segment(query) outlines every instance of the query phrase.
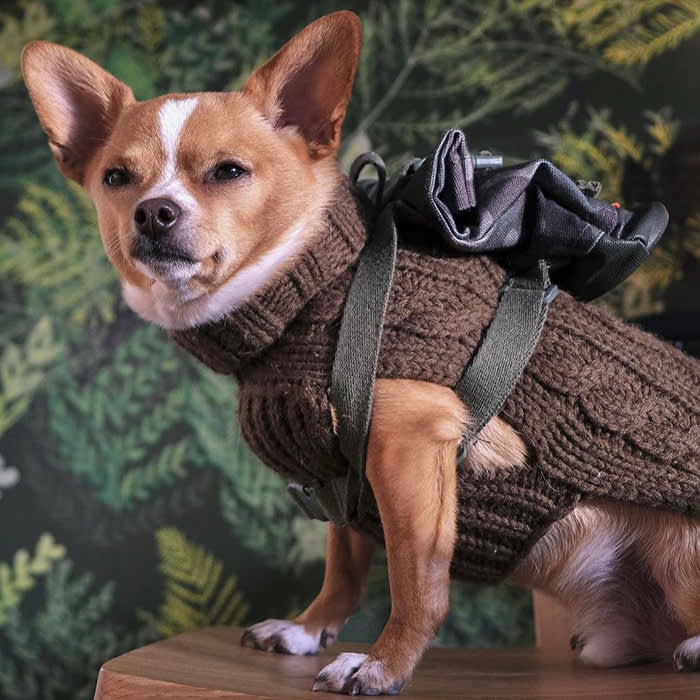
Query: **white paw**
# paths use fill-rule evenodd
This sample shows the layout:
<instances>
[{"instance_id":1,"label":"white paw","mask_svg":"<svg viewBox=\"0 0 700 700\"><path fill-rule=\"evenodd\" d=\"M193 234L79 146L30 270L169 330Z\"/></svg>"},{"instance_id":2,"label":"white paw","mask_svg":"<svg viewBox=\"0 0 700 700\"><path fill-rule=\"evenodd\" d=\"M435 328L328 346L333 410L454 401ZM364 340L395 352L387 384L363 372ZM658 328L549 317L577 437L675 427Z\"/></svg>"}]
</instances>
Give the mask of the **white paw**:
<instances>
[{"instance_id":1,"label":"white paw","mask_svg":"<svg viewBox=\"0 0 700 700\"><path fill-rule=\"evenodd\" d=\"M270 619L251 626L244 631L241 640L242 646L280 653L296 655L316 655L321 648L326 646L326 639L325 630L318 634L311 634L306 631L304 626L290 621Z\"/></svg>"},{"instance_id":2,"label":"white paw","mask_svg":"<svg viewBox=\"0 0 700 700\"><path fill-rule=\"evenodd\" d=\"M700 636L696 636L688 639L681 643L676 649L673 656L673 665L676 670L695 671L700 671Z\"/></svg>"},{"instance_id":3,"label":"white paw","mask_svg":"<svg viewBox=\"0 0 700 700\"><path fill-rule=\"evenodd\" d=\"M350 695L393 695L399 693L405 682L396 680L389 677L382 662L375 659L369 659L366 654L354 653L342 653L333 662L322 669L316 677L312 690L344 693Z\"/></svg>"}]
</instances>

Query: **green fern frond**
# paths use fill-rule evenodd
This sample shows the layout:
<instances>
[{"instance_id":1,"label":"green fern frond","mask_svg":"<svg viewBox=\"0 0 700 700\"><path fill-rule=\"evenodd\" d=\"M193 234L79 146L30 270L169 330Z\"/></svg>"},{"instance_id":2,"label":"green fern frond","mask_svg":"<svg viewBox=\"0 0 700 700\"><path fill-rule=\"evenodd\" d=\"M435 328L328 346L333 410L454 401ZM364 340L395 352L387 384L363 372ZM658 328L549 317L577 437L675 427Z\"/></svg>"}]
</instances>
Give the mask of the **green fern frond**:
<instances>
[{"instance_id":1,"label":"green fern frond","mask_svg":"<svg viewBox=\"0 0 700 700\"><path fill-rule=\"evenodd\" d=\"M93 576L89 573L75 574L71 560L61 560L51 567L44 579L43 590L37 588L33 595L38 603L29 610L14 608L8 611L6 622L1 629L3 651L0 655L0 696L5 700L24 700L39 698L43 700L93 700L96 676L103 661L155 640L153 630L143 626L128 633L109 616L114 602L114 583L108 583L95 591Z\"/></svg>"},{"instance_id":2,"label":"green fern frond","mask_svg":"<svg viewBox=\"0 0 700 700\"><path fill-rule=\"evenodd\" d=\"M36 324L26 339L22 348L13 343L7 344L0 357L0 436L24 415L34 395L44 379L47 370L63 355L64 345L54 340L51 320L47 317L43 317Z\"/></svg>"},{"instance_id":3,"label":"green fern frond","mask_svg":"<svg viewBox=\"0 0 700 700\"><path fill-rule=\"evenodd\" d=\"M326 548L327 529L323 524L300 515L293 519L290 527L294 534L294 541L288 559L293 569L298 573L307 565L324 560Z\"/></svg>"},{"instance_id":4,"label":"green fern frond","mask_svg":"<svg viewBox=\"0 0 700 700\"><path fill-rule=\"evenodd\" d=\"M610 0L603 2L595 0L562 0L556 4L554 11L561 13L564 23L570 31L575 31L584 45L591 47L601 47L606 45L610 40L628 32L630 27L638 26L646 16L655 12L667 4L667 0Z\"/></svg>"},{"instance_id":5,"label":"green fern frond","mask_svg":"<svg viewBox=\"0 0 700 700\"><path fill-rule=\"evenodd\" d=\"M14 80L20 77L20 59L22 47L31 40L47 37L55 25L56 20L49 12L45 3L28 1L20 5L23 13L20 18L13 13L5 12L0 13L0 63L5 71L8 71Z\"/></svg>"},{"instance_id":6,"label":"green fern frond","mask_svg":"<svg viewBox=\"0 0 700 700\"><path fill-rule=\"evenodd\" d=\"M159 632L167 637L205 625L241 623L247 612L247 607L237 589L235 577L223 577L223 565L215 556L199 546L192 543L177 528L164 528L156 532L156 541L161 559L160 569L166 579L165 598L155 622Z\"/></svg>"},{"instance_id":7,"label":"green fern frond","mask_svg":"<svg viewBox=\"0 0 700 700\"><path fill-rule=\"evenodd\" d=\"M273 27L288 15L290 9L288 5L267 0L248 1L228 4L223 11L218 11L206 4L199 4L188 8L186 12L169 10L164 30L163 50L159 57L163 86L166 91L190 91L236 89L240 88L246 76L276 49ZM230 41L239 31L245 26L246 41Z\"/></svg>"},{"instance_id":8,"label":"green fern frond","mask_svg":"<svg viewBox=\"0 0 700 700\"><path fill-rule=\"evenodd\" d=\"M155 326L140 326L121 342L107 365L103 361L95 366L83 366L79 376L67 372L58 377L46 390L49 435L56 446L56 458L63 466L92 486L101 500L115 511L127 510L148 499L161 488L172 484L185 476L188 467L190 438L181 436L186 427L185 395L188 381L175 345Z\"/></svg>"},{"instance_id":9,"label":"green fern frond","mask_svg":"<svg viewBox=\"0 0 700 700\"><path fill-rule=\"evenodd\" d=\"M120 501L126 503L143 500L149 497L156 488L168 485L181 478L186 474L185 459L189 442L188 438L175 443L165 445L159 455L144 467L138 467L128 470L121 479L120 490Z\"/></svg>"},{"instance_id":10,"label":"green fern frond","mask_svg":"<svg viewBox=\"0 0 700 700\"><path fill-rule=\"evenodd\" d=\"M560 16L567 31L578 37L582 47L596 49L608 63L622 67L642 67L657 55L672 49L693 36L700 30L700 2L696 0L611 0L607 3L596 0L559 0L550 4L550 11Z\"/></svg>"},{"instance_id":11,"label":"green fern frond","mask_svg":"<svg viewBox=\"0 0 700 700\"><path fill-rule=\"evenodd\" d=\"M138 43L147 53L152 54L163 44L166 35L167 21L166 13L164 9L155 5L140 5L137 10L135 39Z\"/></svg>"},{"instance_id":12,"label":"green fern frond","mask_svg":"<svg viewBox=\"0 0 700 700\"><path fill-rule=\"evenodd\" d=\"M532 606L532 595L525 589L511 585L482 587L462 581L453 581L450 587L450 612L437 634L436 643L440 645L466 647L500 647L531 646L534 641Z\"/></svg>"},{"instance_id":13,"label":"green fern frond","mask_svg":"<svg viewBox=\"0 0 700 700\"><path fill-rule=\"evenodd\" d=\"M6 221L0 247L0 273L21 284L26 308L65 318L75 324L82 325L92 320L112 321L119 299L117 278L104 253L98 232L94 208L87 194L75 184L61 183L60 189L52 189L36 183L29 184L17 205L17 214Z\"/></svg>"},{"instance_id":14,"label":"green fern frond","mask_svg":"<svg viewBox=\"0 0 700 700\"><path fill-rule=\"evenodd\" d=\"M647 110L643 113L648 123L647 128L647 132L652 140L651 150L655 155L660 156L664 155L671 147L674 143L676 139L680 125L680 121L672 119L672 113L670 108L667 107L657 111Z\"/></svg>"},{"instance_id":15,"label":"green fern frond","mask_svg":"<svg viewBox=\"0 0 700 700\"><path fill-rule=\"evenodd\" d=\"M548 149L552 162L571 176L579 179L600 181L603 186L602 197L610 199L618 199L623 173L623 160L610 144L596 135L595 130L589 128L582 134L575 133L565 121L545 134L540 132L536 134L539 143Z\"/></svg>"},{"instance_id":16,"label":"green fern frond","mask_svg":"<svg viewBox=\"0 0 700 700\"><path fill-rule=\"evenodd\" d=\"M66 551L62 545L56 544L52 535L45 533L40 536L35 548L35 552L33 558L26 550L21 549L16 552L11 564L0 562L0 627L7 623L9 611L19 605L27 592L35 587L37 577L47 574L55 562L65 557Z\"/></svg>"},{"instance_id":17,"label":"green fern frond","mask_svg":"<svg viewBox=\"0 0 700 700\"><path fill-rule=\"evenodd\" d=\"M677 134L678 123L672 120L669 108L656 111L645 111L647 138L643 140L633 135L626 127L613 125L609 110L591 110L584 128L574 129L569 121L565 119L547 132L537 132L536 137L541 146L546 147L552 161L564 171L577 178L600 181L603 186L602 197L609 200L620 200L626 160L634 162L648 172L653 180L656 159L670 148Z\"/></svg>"},{"instance_id":18,"label":"green fern frond","mask_svg":"<svg viewBox=\"0 0 700 700\"><path fill-rule=\"evenodd\" d=\"M644 154L644 148L636 138L624 127L616 127L611 124L609 120L609 114L602 112L597 112L593 111L591 114L591 126L595 132L600 134L608 145L614 152L618 160L623 160L628 158L635 162L640 162Z\"/></svg>"},{"instance_id":19,"label":"green fern frond","mask_svg":"<svg viewBox=\"0 0 700 700\"><path fill-rule=\"evenodd\" d=\"M2 110L0 110L0 187L13 191L13 199L20 195L28 183L40 181L45 183L58 182L61 177L56 168L46 142L46 137L31 107L23 85L15 84L2 88ZM19 52L15 58L19 59Z\"/></svg>"},{"instance_id":20,"label":"green fern frond","mask_svg":"<svg viewBox=\"0 0 700 700\"><path fill-rule=\"evenodd\" d=\"M546 11L547 2L525 4L511 0L495 3L456 2L392 3L371 2L363 15L364 41L354 96L347 119L349 142L358 134L366 133L374 145L384 154L390 149L415 151L420 144L430 145L446 127L465 127L506 111L522 112L537 109L560 93L573 75L586 75L596 70L612 72L630 83L629 70L619 70L604 61L597 50L583 46L560 21L558 13Z\"/></svg>"},{"instance_id":21,"label":"green fern frond","mask_svg":"<svg viewBox=\"0 0 700 700\"><path fill-rule=\"evenodd\" d=\"M617 65L645 65L654 57L676 47L683 41L695 36L700 30L700 2L693 0L677 0L665 4L659 11L646 18L645 22L629 28L626 32L607 46L604 52L605 59Z\"/></svg>"},{"instance_id":22,"label":"green fern frond","mask_svg":"<svg viewBox=\"0 0 700 700\"><path fill-rule=\"evenodd\" d=\"M682 238L681 246L683 250L696 259L700 261L700 213L688 219L684 228L684 234Z\"/></svg>"}]
</instances>

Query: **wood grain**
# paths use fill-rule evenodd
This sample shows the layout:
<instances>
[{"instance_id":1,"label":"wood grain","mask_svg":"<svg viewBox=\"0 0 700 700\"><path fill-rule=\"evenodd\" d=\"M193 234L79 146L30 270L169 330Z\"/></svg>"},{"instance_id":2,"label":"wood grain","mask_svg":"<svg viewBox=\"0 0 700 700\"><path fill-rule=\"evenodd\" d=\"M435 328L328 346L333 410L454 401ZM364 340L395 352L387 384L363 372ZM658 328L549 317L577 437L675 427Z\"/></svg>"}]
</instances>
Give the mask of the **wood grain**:
<instances>
[{"instance_id":1,"label":"wood grain","mask_svg":"<svg viewBox=\"0 0 700 700\"><path fill-rule=\"evenodd\" d=\"M298 699L319 700L340 697L332 694L309 692L315 674L340 651L364 651L363 645L340 644L316 657L295 657L257 651L239 647L240 628L214 627L189 633L139 649L107 662L100 673L94 700L294 700ZM576 665L569 654L540 649L484 650L431 649L419 666L414 679L401 696L405 700L445 698L671 698L681 700L700 697L700 674L674 673L669 663L614 670L590 670Z\"/></svg>"}]
</instances>

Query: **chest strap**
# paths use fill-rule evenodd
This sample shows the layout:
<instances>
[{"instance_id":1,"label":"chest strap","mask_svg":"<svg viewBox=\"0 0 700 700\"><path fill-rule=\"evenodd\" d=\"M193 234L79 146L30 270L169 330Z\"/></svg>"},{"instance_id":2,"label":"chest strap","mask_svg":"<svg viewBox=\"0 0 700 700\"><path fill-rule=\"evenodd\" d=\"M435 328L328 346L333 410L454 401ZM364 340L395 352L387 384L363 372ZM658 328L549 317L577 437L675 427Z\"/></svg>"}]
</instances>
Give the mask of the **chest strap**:
<instances>
[{"instance_id":1,"label":"chest strap","mask_svg":"<svg viewBox=\"0 0 700 700\"><path fill-rule=\"evenodd\" d=\"M372 495L365 473L365 461L377 369L384 319L394 273L397 247L397 236L392 203L383 209L358 262L357 269L349 291L340 328L332 372L329 398L337 415L339 448L349 464L348 473L326 483L288 484L288 492L310 518L333 521L339 527L356 521L368 506ZM532 270L510 278L502 289L495 315L470 363L455 387L455 391L469 409L474 422L462 442L458 462L465 457L469 444L489 420L499 413L534 351L544 323L548 307L557 294L557 286L550 283L547 263L541 259ZM378 197L380 201L383 182L380 178Z\"/></svg>"}]
</instances>

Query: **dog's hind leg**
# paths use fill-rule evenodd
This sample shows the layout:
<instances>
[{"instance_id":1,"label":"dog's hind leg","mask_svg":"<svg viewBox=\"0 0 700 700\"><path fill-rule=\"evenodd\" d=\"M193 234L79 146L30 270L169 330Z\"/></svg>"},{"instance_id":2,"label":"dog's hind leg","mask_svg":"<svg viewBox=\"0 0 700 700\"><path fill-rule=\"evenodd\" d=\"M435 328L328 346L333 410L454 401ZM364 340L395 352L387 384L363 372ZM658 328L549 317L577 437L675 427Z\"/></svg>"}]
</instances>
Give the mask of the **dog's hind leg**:
<instances>
[{"instance_id":1,"label":"dog's hind leg","mask_svg":"<svg viewBox=\"0 0 700 700\"><path fill-rule=\"evenodd\" d=\"M241 643L245 646L281 653L301 655L316 654L335 640L347 619L359 606L364 596L366 581L375 545L371 538L350 528L340 528L330 523L328 529L326 567L322 588L317 596L305 611L293 620L267 620L249 627L242 636Z\"/></svg>"},{"instance_id":2,"label":"dog's hind leg","mask_svg":"<svg viewBox=\"0 0 700 700\"><path fill-rule=\"evenodd\" d=\"M651 543L660 544L658 536L663 530L663 514L628 505L605 503L590 503L576 507L568 516L553 524L535 546L514 576L515 582L540 588L558 599L570 610L573 627L572 646L583 663L601 667L619 666L668 657L684 633L668 605L668 595L660 583L658 573L653 570L661 561L649 551ZM678 548L669 549L664 558L674 558Z\"/></svg>"},{"instance_id":3,"label":"dog's hind leg","mask_svg":"<svg viewBox=\"0 0 700 700\"><path fill-rule=\"evenodd\" d=\"M667 605L674 617L682 626L687 638L677 646L673 655L674 667L678 670L700 671L700 521L679 514L663 513L646 519L644 550L651 568L658 583L665 593Z\"/></svg>"},{"instance_id":4,"label":"dog's hind leg","mask_svg":"<svg viewBox=\"0 0 700 700\"><path fill-rule=\"evenodd\" d=\"M611 667L642 663L668 658L679 633L679 628L669 613L663 592L654 580L651 573L634 550L619 551L617 557L605 580L599 582L594 575L587 581L582 580L580 594L572 608L574 612L574 633L571 646L577 651L579 660L585 664L600 667Z\"/></svg>"}]
</instances>

